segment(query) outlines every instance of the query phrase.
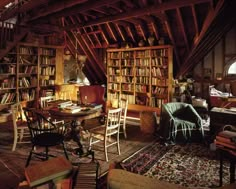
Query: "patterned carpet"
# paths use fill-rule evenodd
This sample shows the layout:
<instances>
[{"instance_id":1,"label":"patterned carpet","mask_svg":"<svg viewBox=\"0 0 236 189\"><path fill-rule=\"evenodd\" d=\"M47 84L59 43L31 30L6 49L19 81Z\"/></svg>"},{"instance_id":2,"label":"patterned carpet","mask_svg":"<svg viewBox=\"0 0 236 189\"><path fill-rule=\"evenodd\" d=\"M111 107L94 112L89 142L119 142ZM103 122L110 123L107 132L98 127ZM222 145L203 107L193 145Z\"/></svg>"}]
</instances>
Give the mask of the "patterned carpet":
<instances>
[{"instance_id":1,"label":"patterned carpet","mask_svg":"<svg viewBox=\"0 0 236 189\"><path fill-rule=\"evenodd\" d=\"M197 144L174 145L166 146L162 145L157 142L155 142L142 149L135 154L131 157L125 160L120 163L123 169L161 180L181 185L190 188L214 188L219 186L219 161L216 152L210 151L205 145ZM229 164L225 163L223 168L224 172L224 178L223 183L229 183Z\"/></svg>"}]
</instances>

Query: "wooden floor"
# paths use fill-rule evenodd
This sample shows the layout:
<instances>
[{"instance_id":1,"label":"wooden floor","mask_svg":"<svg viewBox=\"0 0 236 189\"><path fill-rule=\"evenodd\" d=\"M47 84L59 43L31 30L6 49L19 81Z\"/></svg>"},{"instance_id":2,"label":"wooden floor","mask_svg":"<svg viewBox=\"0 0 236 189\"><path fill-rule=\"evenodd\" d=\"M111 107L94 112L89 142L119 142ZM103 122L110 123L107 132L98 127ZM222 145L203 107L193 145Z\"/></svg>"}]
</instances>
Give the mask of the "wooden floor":
<instances>
[{"instance_id":1,"label":"wooden floor","mask_svg":"<svg viewBox=\"0 0 236 189\"><path fill-rule=\"evenodd\" d=\"M109 158L109 162L106 162L103 150L99 145L94 147L95 155L95 159L100 163L99 175L103 175L108 171L109 165L113 162L119 162L128 157L149 143L154 140L155 136L141 132L140 127L136 125L127 125L127 132L128 138L125 140L122 133L120 139L121 151L121 155L117 154L115 149L110 148L108 156ZM17 174L24 176L24 168L29 151L32 145L28 144L21 144L17 145L16 149L13 153L11 150L13 141L13 128L10 122L7 124L1 124L0 127L1 131L0 132L0 155L1 153L0 159L2 162L6 162L10 169L16 170ZM70 161L73 163L78 163L82 161L88 161L88 159L82 159L76 156L71 153L72 149L77 145L72 141L67 141L66 144L69 154ZM63 155L62 149L57 148L51 150L55 150L55 154ZM97 120L86 121L86 124L97 124ZM33 164L41 160L34 158L29 164ZM4 170L0 170L1 173Z\"/></svg>"}]
</instances>

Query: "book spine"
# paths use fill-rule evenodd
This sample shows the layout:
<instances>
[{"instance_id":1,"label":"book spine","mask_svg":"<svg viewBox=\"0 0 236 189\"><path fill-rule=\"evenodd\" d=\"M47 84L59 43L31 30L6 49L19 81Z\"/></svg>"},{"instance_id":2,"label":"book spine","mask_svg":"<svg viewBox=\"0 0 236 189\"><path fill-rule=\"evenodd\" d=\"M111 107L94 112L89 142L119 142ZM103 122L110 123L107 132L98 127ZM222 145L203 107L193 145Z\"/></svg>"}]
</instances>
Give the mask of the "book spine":
<instances>
[{"instance_id":1,"label":"book spine","mask_svg":"<svg viewBox=\"0 0 236 189\"><path fill-rule=\"evenodd\" d=\"M232 144L231 139L229 138L227 138L220 136L217 135L216 138L217 141L220 141L226 143Z\"/></svg>"},{"instance_id":2,"label":"book spine","mask_svg":"<svg viewBox=\"0 0 236 189\"><path fill-rule=\"evenodd\" d=\"M231 149L232 149L236 150L236 145L235 144L231 144L224 142L216 140L215 139L215 144L221 146Z\"/></svg>"}]
</instances>

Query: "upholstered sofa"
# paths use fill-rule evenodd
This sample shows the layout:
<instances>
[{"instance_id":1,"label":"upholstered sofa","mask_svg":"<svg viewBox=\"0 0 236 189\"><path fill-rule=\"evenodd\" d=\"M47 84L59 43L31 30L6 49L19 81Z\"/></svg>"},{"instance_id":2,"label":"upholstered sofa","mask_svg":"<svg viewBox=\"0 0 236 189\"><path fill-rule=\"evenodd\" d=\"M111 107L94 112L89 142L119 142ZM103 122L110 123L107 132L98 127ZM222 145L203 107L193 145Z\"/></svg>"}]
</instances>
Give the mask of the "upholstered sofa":
<instances>
[{"instance_id":1,"label":"upholstered sofa","mask_svg":"<svg viewBox=\"0 0 236 189\"><path fill-rule=\"evenodd\" d=\"M179 185L173 184L163 181L162 181L144 176L119 169L112 169L108 171L107 184L107 188L110 189L186 189L188 188ZM219 189L235 189L236 187L236 183L234 183L218 188Z\"/></svg>"},{"instance_id":2,"label":"upholstered sofa","mask_svg":"<svg viewBox=\"0 0 236 189\"><path fill-rule=\"evenodd\" d=\"M176 142L177 141L200 141L204 138L203 121L199 114L197 112L193 107L191 104L184 103L180 102L169 102L171 103L166 103L162 105L160 120L160 127L158 133L164 140Z\"/></svg>"}]
</instances>

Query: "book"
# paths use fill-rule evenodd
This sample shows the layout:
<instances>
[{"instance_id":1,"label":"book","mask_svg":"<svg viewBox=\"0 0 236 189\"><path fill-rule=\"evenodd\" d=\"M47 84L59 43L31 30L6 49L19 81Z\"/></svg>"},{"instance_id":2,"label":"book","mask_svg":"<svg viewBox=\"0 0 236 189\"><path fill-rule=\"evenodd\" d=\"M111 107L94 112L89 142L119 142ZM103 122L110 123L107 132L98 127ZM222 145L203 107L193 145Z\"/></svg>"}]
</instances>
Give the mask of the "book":
<instances>
[{"instance_id":1,"label":"book","mask_svg":"<svg viewBox=\"0 0 236 189\"><path fill-rule=\"evenodd\" d=\"M65 107L64 111L67 112L72 113L76 113L80 111L81 111L81 107L79 106L69 106Z\"/></svg>"},{"instance_id":2,"label":"book","mask_svg":"<svg viewBox=\"0 0 236 189\"><path fill-rule=\"evenodd\" d=\"M224 147L230 149L236 150L236 144L233 144L232 142L232 144L220 141L216 140L214 141L216 145Z\"/></svg>"},{"instance_id":3,"label":"book","mask_svg":"<svg viewBox=\"0 0 236 189\"><path fill-rule=\"evenodd\" d=\"M219 141L220 139L226 141L224 142L229 141L227 142L236 144L236 132L227 130L226 130L219 132L217 136L215 137L218 138Z\"/></svg>"},{"instance_id":4,"label":"book","mask_svg":"<svg viewBox=\"0 0 236 189\"><path fill-rule=\"evenodd\" d=\"M104 107L102 106L104 105L95 103L92 103L88 104L88 107L90 107L94 109L98 109Z\"/></svg>"},{"instance_id":5,"label":"book","mask_svg":"<svg viewBox=\"0 0 236 189\"><path fill-rule=\"evenodd\" d=\"M37 186L50 181L59 177L65 177L69 175L72 172L73 168L72 164L64 157L60 156L59 157L53 158L46 161L40 162L31 166L26 167L25 170L25 175L26 179L31 187Z\"/></svg>"},{"instance_id":6,"label":"book","mask_svg":"<svg viewBox=\"0 0 236 189\"><path fill-rule=\"evenodd\" d=\"M219 141L227 143L232 144L232 142L230 138L228 138L220 136L217 135L216 138L217 141Z\"/></svg>"},{"instance_id":7,"label":"book","mask_svg":"<svg viewBox=\"0 0 236 189\"><path fill-rule=\"evenodd\" d=\"M58 107L61 108L65 108L72 105L73 104L71 100L63 100L62 102L58 103Z\"/></svg>"}]
</instances>

